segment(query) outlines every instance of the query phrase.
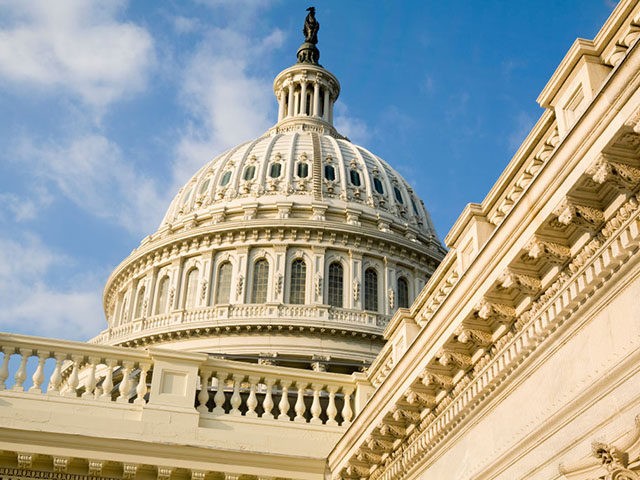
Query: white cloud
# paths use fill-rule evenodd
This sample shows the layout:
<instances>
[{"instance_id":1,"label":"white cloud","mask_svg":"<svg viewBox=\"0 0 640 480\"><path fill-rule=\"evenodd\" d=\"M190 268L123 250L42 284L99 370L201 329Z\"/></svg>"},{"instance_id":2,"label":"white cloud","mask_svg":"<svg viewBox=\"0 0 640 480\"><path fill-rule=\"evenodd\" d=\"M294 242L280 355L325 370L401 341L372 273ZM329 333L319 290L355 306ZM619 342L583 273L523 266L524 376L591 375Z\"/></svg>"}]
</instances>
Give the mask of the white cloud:
<instances>
[{"instance_id":1,"label":"white cloud","mask_svg":"<svg viewBox=\"0 0 640 480\"><path fill-rule=\"evenodd\" d=\"M105 328L106 324L102 313L100 297L100 284L98 278L89 280L85 276L70 287L55 288L46 284L46 276L54 269L73 263L69 258L51 251L34 235L23 235L17 241L0 237L0 305L0 328L6 331L83 340L95 335L99 331Z\"/></svg>"},{"instance_id":2,"label":"white cloud","mask_svg":"<svg viewBox=\"0 0 640 480\"><path fill-rule=\"evenodd\" d=\"M6 219L6 213L11 214L13 220L17 222L32 220L36 218L41 209L51 204L53 199L49 192L40 186L35 186L31 191L29 196L20 196L13 193L4 193L0 194L0 219Z\"/></svg>"},{"instance_id":3,"label":"white cloud","mask_svg":"<svg viewBox=\"0 0 640 480\"><path fill-rule=\"evenodd\" d=\"M85 0L28 0L6 0L0 3L0 14L9 26L0 29L0 76L19 86L25 83L46 88L64 88L81 97L87 104L102 107L127 93L138 91L144 87L149 67L153 64L154 54L152 37L145 29L132 23L118 21L117 16L124 8L125 2L117 0L104 0L100 2Z\"/></svg>"},{"instance_id":4,"label":"white cloud","mask_svg":"<svg viewBox=\"0 0 640 480\"><path fill-rule=\"evenodd\" d=\"M29 141L25 141L18 151L18 157L29 165L34 174L54 184L63 195L88 212L100 218L104 218L137 234L147 234L153 232L161 220L161 215L168 204L169 198L162 195L155 181L136 170L129 161L124 159L118 146L101 135L86 135L73 139L68 145L44 144L38 146Z\"/></svg>"},{"instance_id":5,"label":"white cloud","mask_svg":"<svg viewBox=\"0 0 640 480\"><path fill-rule=\"evenodd\" d=\"M361 119L351 116L347 106L343 102L339 101L334 106L334 125L340 134L344 135L357 144L366 144L370 137L370 131L366 123Z\"/></svg>"},{"instance_id":6,"label":"white cloud","mask_svg":"<svg viewBox=\"0 0 640 480\"><path fill-rule=\"evenodd\" d=\"M263 77L255 73L256 62L283 43L283 34L278 29L261 38L230 29L213 29L199 45L187 63L182 79L181 100L193 120L183 133L176 149L176 161L174 165L174 180L178 186L185 181L213 155L219 153L232 146L255 137L265 132L268 127L275 123L275 100L271 91L272 78Z\"/></svg>"}]
</instances>

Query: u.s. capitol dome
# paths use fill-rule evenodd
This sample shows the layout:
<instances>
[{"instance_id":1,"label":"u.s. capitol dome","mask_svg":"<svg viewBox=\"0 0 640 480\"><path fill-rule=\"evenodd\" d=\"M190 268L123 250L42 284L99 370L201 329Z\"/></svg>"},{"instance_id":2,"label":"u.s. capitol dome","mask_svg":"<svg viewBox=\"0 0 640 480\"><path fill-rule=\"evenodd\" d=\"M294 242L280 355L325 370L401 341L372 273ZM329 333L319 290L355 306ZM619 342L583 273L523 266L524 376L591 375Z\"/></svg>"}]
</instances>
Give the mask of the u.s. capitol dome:
<instances>
[{"instance_id":1,"label":"u.s. capitol dome","mask_svg":"<svg viewBox=\"0 0 640 480\"><path fill-rule=\"evenodd\" d=\"M317 63L319 54L314 44L306 42L298 50L298 62L275 77L274 91L278 101L278 123L260 137L232 148L205 164L174 197L157 232L147 238L111 274L104 290L104 305L109 327L92 341L99 343L132 346L156 345L180 350L204 352L248 361L346 371L369 364L383 344L382 331L397 308L409 307L445 253L437 237L428 212L409 184L385 161L339 134L333 126L333 107L341 89L336 77Z\"/></svg>"}]
</instances>

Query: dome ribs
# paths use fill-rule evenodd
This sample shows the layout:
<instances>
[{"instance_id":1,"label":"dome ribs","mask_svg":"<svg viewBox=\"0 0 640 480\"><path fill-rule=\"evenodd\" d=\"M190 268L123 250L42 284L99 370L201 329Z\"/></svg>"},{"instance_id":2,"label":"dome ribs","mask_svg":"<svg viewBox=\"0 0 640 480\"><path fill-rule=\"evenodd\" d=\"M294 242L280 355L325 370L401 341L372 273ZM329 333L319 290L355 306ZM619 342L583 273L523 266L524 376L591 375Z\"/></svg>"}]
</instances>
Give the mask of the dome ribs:
<instances>
[{"instance_id":1,"label":"dome ribs","mask_svg":"<svg viewBox=\"0 0 640 480\"><path fill-rule=\"evenodd\" d=\"M312 168L313 188L313 192L314 200L318 201L322 200L322 168L321 147L318 133L310 132L313 148Z\"/></svg>"}]
</instances>

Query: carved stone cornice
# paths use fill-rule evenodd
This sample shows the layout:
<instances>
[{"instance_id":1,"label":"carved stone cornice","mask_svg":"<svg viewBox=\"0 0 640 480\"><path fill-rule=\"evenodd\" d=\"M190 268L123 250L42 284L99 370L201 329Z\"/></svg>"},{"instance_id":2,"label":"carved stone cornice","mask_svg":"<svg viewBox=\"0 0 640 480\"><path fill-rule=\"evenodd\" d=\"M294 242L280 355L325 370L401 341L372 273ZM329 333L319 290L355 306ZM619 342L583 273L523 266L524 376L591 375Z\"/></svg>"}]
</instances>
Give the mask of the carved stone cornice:
<instances>
[{"instance_id":1,"label":"carved stone cornice","mask_svg":"<svg viewBox=\"0 0 640 480\"><path fill-rule=\"evenodd\" d=\"M604 215L602 211L594 207L579 204L569 199L565 199L554 211L554 214L560 223L564 225L574 224L579 227L588 231L592 231L600 226L604 220Z\"/></svg>"},{"instance_id":2,"label":"carved stone cornice","mask_svg":"<svg viewBox=\"0 0 640 480\"><path fill-rule=\"evenodd\" d=\"M596 238L584 246L557 276L555 281L517 319L518 328L509 330L471 371L472 375L463 377L453 388L450 395L442 397L434 410L435 414L429 413L411 434L411 442L401 450L393 450L385 461L364 478L388 480L402 480L415 464L432 454L435 448L449 435L456 431L460 419L466 417L489 397L498 385L508 380L515 369L537 346L544 342L568 317L576 312L576 305L582 305L604 279L611 281L612 275L633 256L637 256L640 239L638 198L632 196L602 228L601 239ZM498 310L506 311L515 317L514 309L497 307L485 300L477 309L477 317L488 318ZM434 387L434 380L443 379L427 369L422 377L422 382L429 387ZM580 257L580 266L570 267ZM608 479L627 480L622 475ZM620 239L624 239L624 249L620 245Z\"/></svg>"}]
</instances>

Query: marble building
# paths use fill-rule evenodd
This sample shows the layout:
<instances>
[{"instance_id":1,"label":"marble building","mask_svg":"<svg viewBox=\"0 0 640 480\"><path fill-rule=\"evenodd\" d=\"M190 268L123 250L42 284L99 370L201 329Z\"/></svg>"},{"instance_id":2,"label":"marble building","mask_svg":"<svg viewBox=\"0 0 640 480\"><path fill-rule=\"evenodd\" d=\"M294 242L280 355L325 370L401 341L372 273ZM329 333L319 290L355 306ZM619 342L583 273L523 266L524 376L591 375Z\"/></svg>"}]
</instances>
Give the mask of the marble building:
<instances>
[{"instance_id":1,"label":"marble building","mask_svg":"<svg viewBox=\"0 0 640 480\"><path fill-rule=\"evenodd\" d=\"M640 480L640 100L640 2L622 0L593 40L577 39L537 99L544 112L482 203L467 205L441 244L425 206L391 164L341 135L333 126L333 106L340 92L339 80L319 63L316 13L310 8L296 62L274 78L278 122L262 136L224 152L203 166L177 193L161 223L112 273L103 292L107 327L88 343L0 333L0 478L48 478L76 480L93 478L184 479L507 479Z\"/></svg>"}]
</instances>

